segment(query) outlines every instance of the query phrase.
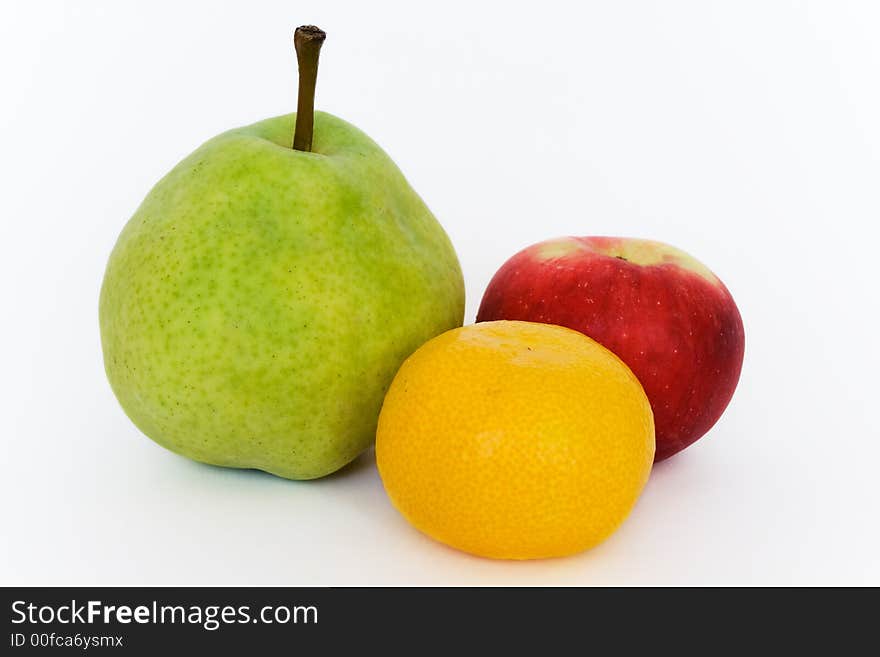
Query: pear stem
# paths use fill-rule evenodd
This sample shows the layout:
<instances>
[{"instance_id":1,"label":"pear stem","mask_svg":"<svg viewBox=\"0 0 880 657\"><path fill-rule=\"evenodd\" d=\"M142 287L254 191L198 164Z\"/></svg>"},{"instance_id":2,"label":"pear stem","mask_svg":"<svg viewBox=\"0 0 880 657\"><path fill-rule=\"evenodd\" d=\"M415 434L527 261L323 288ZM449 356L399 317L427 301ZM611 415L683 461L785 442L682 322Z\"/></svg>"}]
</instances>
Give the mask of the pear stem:
<instances>
[{"instance_id":1,"label":"pear stem","mask_svg":"<svg viewBox=\"0 0 880 657\"><path fill-rule=\"evenodd\" d=\"M298 97L296 121L293 142L293 149L307 152L311 151L314 120L314 101L320 49L327 35L322 30L314 26L308 25L298 27L294 34L294 44L297 56L299 75Z\"/></svg>"}]
</instances>

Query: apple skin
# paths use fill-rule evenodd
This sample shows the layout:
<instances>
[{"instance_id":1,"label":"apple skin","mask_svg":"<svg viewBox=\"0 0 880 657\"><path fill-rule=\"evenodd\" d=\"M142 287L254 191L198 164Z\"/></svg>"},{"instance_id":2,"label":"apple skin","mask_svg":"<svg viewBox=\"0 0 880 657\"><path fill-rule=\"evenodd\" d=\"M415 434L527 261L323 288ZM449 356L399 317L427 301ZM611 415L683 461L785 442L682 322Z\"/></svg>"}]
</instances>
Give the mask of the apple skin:
<instances>
[{"instance_id":1,"label":"apple skin","mask_svg":"<svg viewBox=\"0 0 880 657\"><path fill-rule=\"evenodd\" d=\"M566 237L532 245L510 258L493 277L483 297L476 321L520 320L555 324L578 330L604 345L625 362L641 382L654 411L657 440L655 462L681 451L704 435L717 421L729 403L739 379L744 353L744 331L741 316L729 290L703 265L679 249L657 242L628 238L594 237Z\"/></svg>"}]
</instances>

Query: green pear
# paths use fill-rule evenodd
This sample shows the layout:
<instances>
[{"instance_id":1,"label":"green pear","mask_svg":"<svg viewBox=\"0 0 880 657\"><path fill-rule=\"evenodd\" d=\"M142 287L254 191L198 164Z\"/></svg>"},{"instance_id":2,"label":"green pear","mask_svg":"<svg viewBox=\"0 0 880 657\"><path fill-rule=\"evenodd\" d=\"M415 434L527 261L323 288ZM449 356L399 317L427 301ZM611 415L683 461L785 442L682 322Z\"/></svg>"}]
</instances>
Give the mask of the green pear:
<instances>
[{"instance_id":1,"label":"green pear","mask_svg":"<svg viewBox=\"0 0 880 657\"><path fill-rule=\"evenodd\" d=\"M106 374L123 409L142 432L164 447L201 462L239 468L254 468L292 479L318 478L341 468L372 444L384 394L401 363L428 339L463 323L464 284L456 254L444 230L383 149L355 127L327 113L313 113L314 81L323 33L315 28L299 28L296 35L301 70L298 114L276 117L214 137L181 162L152 189L123 230L109 258L100 297L100 325Z\"/></svg>"}]
</instances>

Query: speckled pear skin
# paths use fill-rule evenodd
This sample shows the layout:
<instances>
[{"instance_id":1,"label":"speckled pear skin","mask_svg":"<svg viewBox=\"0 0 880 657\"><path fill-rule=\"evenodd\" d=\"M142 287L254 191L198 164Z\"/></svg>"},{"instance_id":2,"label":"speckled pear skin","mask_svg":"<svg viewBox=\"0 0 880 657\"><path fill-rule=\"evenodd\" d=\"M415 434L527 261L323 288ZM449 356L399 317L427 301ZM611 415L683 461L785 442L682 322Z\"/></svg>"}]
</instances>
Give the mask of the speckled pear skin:
<instances>
[{"instance_id":1,"label":"speckled pear skin","mask_svg":"<svg viewBox=\"0 0 880 657\"><path fill-rule=\"evenodd\" d=\"M207 464L257 469L295 480L325 476L348 463L372 443L384 394L402 361L427 340L463 323L464 287L458 259L446 233L388 156L365 134L337 117L318 112L311 154L290 148L296 115L280 116L216 136L181 162L153 188L121 233L109 260L100 296L100 324L105 367L111 386L127 415L147 436L170 450Z\"/></svg>"}]
</instances>

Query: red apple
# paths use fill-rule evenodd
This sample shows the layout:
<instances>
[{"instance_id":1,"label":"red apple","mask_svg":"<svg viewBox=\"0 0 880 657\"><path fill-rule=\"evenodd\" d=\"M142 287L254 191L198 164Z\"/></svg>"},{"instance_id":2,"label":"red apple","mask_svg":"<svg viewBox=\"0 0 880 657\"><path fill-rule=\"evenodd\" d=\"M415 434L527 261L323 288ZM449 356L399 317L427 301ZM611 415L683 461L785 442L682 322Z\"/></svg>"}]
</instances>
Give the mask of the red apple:
<instances>
[{"instance_id":1,"label":"red apple","mask_svg":"<svg viewBox=\"0 0 880 657\"><path fill-rule=\"evenodd\" d=\"M640 239L597 237L567 237L532 245L510 258L494 276L483 297L476 321L521 320L555 324L575 329L600 342L620 357L640 380L651 403L655 417L657 462L677 453L704 435L715 423L729 403L739 378L744 354L744 330L740 314L730 292L710 270L688 254L666 244Z\"/></svg>"}]
</instances>

